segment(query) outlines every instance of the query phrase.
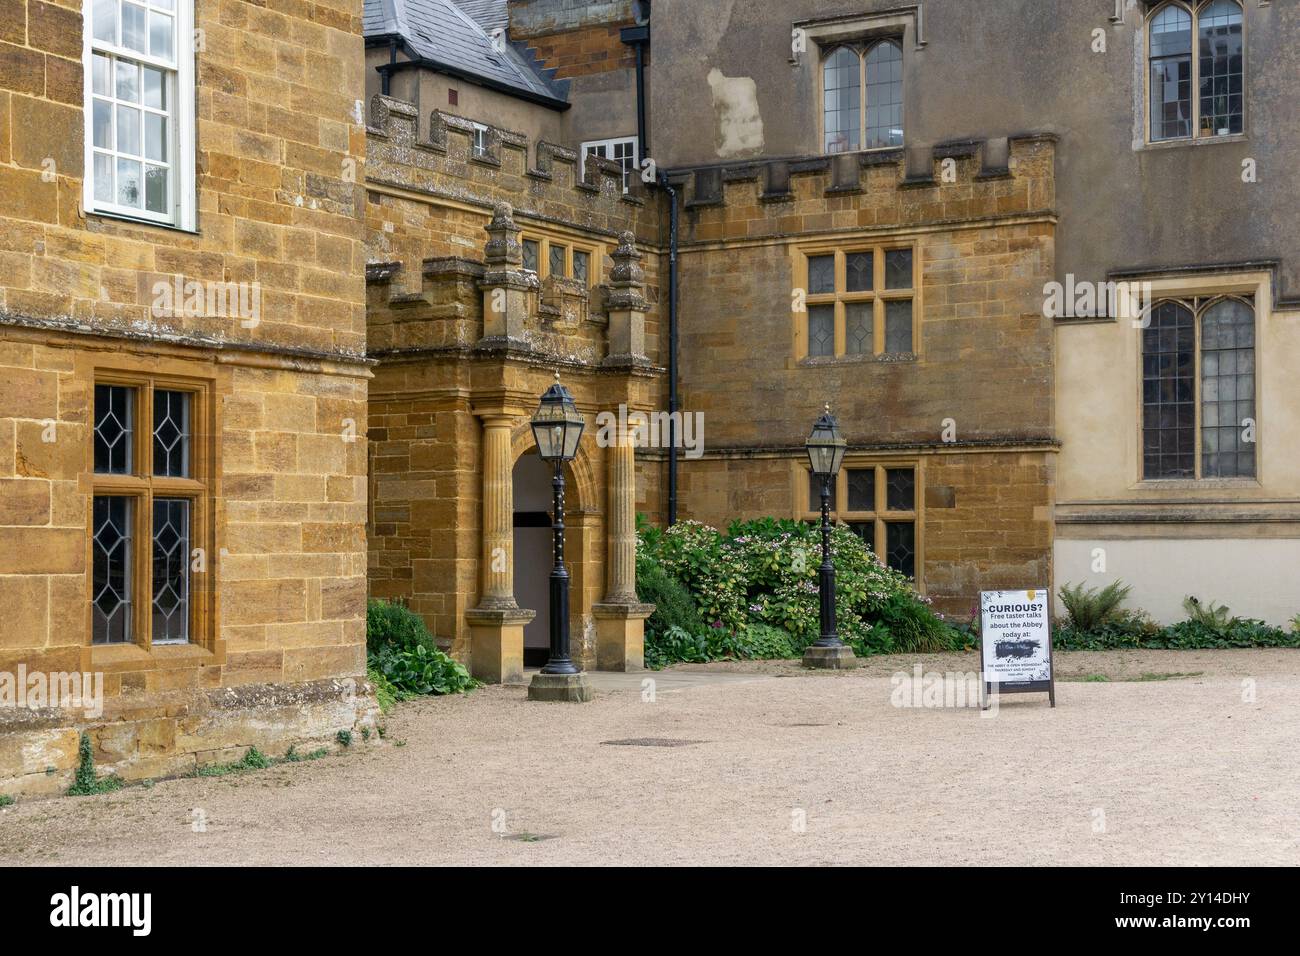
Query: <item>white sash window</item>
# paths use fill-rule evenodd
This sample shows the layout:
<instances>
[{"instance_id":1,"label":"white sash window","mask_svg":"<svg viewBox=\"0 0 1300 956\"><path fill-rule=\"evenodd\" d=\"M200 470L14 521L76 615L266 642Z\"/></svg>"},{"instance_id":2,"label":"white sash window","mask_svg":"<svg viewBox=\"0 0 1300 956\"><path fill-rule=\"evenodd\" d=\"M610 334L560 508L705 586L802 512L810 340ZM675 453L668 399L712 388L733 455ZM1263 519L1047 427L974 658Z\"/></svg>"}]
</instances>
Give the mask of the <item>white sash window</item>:
<instances>
[{"instance_id":1,"label":"white sash window","mask_svg":"<svg viewBox=\"0 0 1300 956\"><path fill-rule=\"evenodd\" d=\"M85 211L134 218L193 230L195 215L194 182L194 54L193 0L84 0L85 143L86 147L84 202Z\"/></svg>"}]
</instances>

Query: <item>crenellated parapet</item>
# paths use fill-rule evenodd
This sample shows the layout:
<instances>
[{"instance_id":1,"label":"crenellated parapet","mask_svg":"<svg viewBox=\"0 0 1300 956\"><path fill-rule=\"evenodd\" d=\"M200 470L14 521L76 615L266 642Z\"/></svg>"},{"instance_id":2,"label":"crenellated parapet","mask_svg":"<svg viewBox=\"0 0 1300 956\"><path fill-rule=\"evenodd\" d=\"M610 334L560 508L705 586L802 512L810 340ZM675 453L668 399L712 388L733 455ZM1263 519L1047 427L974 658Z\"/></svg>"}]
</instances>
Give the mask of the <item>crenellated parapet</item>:
<instances>
[{"instance_id":1,"label":"crenellated parapet","mask_svg":"<svg viewBox=\"0 0 1300 956\"><path fill-rule=\"evenodd\" d=\"M531 142L521 133L490 126L483 133L468 119L435 109L428 116L428 135L421 134L418 109L408 102L376 94L371 100L367 128L368 141L366 175L368 187L409 190L450 202L469 203L490 209L497 201L510 201L519 220L556 223L613 239L623 231L632 230L641 242L656 241L657 211L639 177L633 177L625 194L621 166L601 157L589 157L584 165L576 151L545 141Z\"/></svg>"},{"instance_id":2,"label":"crenellated parapet","mask_svg":"<svg viewBox=\"0 0 1300 956\"><path fill-rule=\"evenodd\" d=\"M1008 138L951 142L931 147L744 162L670 171L669 180L683 196L685 240L708 241L760 238L843 229L927 227L1008 215L1055 215L1054 165L1056 137L1050 134L1027 134Z\"/></svg>"}]
</instances>

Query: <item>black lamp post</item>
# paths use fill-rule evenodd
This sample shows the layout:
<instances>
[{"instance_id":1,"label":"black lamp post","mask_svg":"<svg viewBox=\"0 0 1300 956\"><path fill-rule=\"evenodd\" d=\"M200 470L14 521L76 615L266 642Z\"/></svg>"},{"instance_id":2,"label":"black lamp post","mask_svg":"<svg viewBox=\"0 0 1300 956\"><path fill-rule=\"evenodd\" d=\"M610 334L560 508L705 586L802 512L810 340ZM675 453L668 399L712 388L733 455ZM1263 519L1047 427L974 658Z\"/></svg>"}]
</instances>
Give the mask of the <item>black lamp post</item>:
<instances>
[{"instance_id":1,"label":"black lamp post","mask_svg":"<svg viewBox=\"0 0 1300 956\"><path fill-rule=\"evenodd\" d=\"M550 576L550 640L549 659L541 673L545 675L576 675L580 672L571 659L569 627L569 576L564 564L564 465L575 458L585 422L570 393L560 382L558 371L555 382L542 397L531 424L539 456L553 465L553 531L555 564Z\"/></svg>"},{"instance_id":2,"label":"black lamp post","mask_svg":"<svg viewBox=\"0 0 1300 956\"><path fill-rule=\"evenodd\" d=\"M846 443L827 404L805 444L812 474L821 481L821 518L822 560L819 573L820 637L806 649L802 664L813 667L842 668L851 666L855 659L851 649L840 640L836 633L835 606L835 573L830 553L830 503L831 489L842 464Z\"/></svg>"}]
</instances>

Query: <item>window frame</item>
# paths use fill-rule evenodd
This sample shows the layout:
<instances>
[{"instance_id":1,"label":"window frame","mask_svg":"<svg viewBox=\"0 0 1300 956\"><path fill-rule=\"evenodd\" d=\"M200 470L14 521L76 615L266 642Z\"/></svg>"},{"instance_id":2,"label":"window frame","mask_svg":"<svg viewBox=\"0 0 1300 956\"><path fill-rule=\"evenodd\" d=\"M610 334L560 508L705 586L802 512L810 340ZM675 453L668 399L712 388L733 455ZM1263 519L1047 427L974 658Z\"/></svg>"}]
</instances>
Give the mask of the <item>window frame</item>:
<instances>
[{"instance_id":1,"label":"window frame","mask_svg":"<svg viewBox=\"0 0 1300 956\"><path fill-rule=\"evenodd\" d=\"M894 458L874 459L846 456L835 479L833 504L841 507L833 507L830 513L832 524L860 524L870 522L874 525L870 548L883 565L887 566L887 524L912 522L914 530L914 585L919 593L924 593L924 506L924 466L920 458ZM910 469L914 477L914 493L913 508L905 511L890 510L887 506L887 470ZM848 511L848 471L874 469L874 508L870 511ZM796 490L796 520L820 522L820 500L814 500L811 487L812 473L805 462L796 465L796 482L801 490Z\"/></svg>"},{"instance_id":2,"label":"window frame","mask_svg":"<svg viewBox=\"0 0 1300 956\"><path fill-rule=\"evenodd\" d=\"M86 646L97 652L115 648L134 647L147 652L158 647L196 647L211 651L215 649L215 549L214 492L216 471L214 382L185 375L143 373L107 367L94 369L89 433L85 464L93 497L122 496L133 500L130 594L132 602L131 641L94 644L94 509L88 507L86 561ZM153 599L153 503L155 498L190 500L189 552L187 641L154 641L152 631ZM103 473L95 471L93 390L98 384L134 388L133 405L134 430L130 474ZM155 390L187 392L190 396L190 478L153 475L153 396ZM200 575L193 571L193 550L204 549L206 571ZM140 422L149 423L143 431Z\"/></svg>"},{"instance_id":3,"label":"window frame","mask_svg":"<svg viewBox=\"0 0 1300 956\"><path fill-rule=\"evenodd\" d=\"M1145 466L1145 408L1143 363L1146 353L1140 337L1137 351L1138 368L1137 457L1139 484L1149 487L1178 487L1191 485L1212 487L1224 482L1236 484L1255 485L1260 483L1261 460L1260 435L1261 388L1262 378L1260 371L1261 331L1259 298L1249 292L1233 291L1201 294L1191 293L1162 295L1152 301L1148 310L1153 311L1162 304L1174 303L1191 311L1194 340L1193 367L1193 407L1194 419L1193 476L1148 477ZM1233 299L1244 304L1251 310L1254 328L1254 352L1255 358L1253 406L1255 411L1254 474L1233 476L1203 476L1202 446L1203 413L1202 402L1202 324L1205 313L1219 303Z\"/></svg>"},{"instance_id":4,"label":"window frame","mask_svg":"<svg viewBox=\"0 0 1300 956\"><path fill-rule=\"evenodd\" d=\"M83 40L82 58L83 76L83 178L82 205L86 214L124 219L192 232L196 230L197 203L195 165L196 135L195 81L196 56L194 0L174 0L176 59L174 65L157 57L93 38L93 0L82 0ZM164 214L95 199L94 190L94 97L93 58L96 51L162 70L175 76L172 91L174 107L167 113L172 130L168 161L172 170L171 183L172 199L169 211ZM117 156L115 142L111 154ZM142 122L141 135L145 136Z\"/></svg>"},{"instance_id":5,"label":"window frame","mask_svg":"<svg viewBox=\"0 0 1300 956\"><path fill-rule=\"evenodd\" d=\"M817 155L830 156L851 153L885 152L904 149L907 129L906 116L907 91L906 76L907 54L903 33L892 33L862 37L828 37L818 43L819 56L816 61L816 105L818 144ZM903 64L900 80L901 94L900 111L903 142L896 145L867 146L867 118L868 110L866 64L867 57L872 50L883 43L889 43L897 48ZM841 49L847 49L858 58L858 148L829 153L826 146L825 97L825 65Z\"/></svg>"},{"instance_id":6,"label":"window frame","mask_svg":"<svg viewBox=\"0 0 1300 956\"><path fill-rule=\"evenodd\" d=\"M920 240L890 238L851 240L799 247L796 251L794 287L804 291L802 311L794 311L794 350L796 361L896 361L920 357L922 349L920 331L921 309L921 269L922 247ZM911 300L911 350L907 352L887 352L885 346L887 301ZM847 352L847 305L858 302L873 302L872 340L873 352L869 353ZM834 350L832 355L814 356L809 354L809 324L812 306L834 305ZM886 289L885 284L886 252L908 249L912 254L911 287L904 289ZM872 290L851 292L847 290L847 255L862 252L872 253ZM809 282L809 259L833 254L835 258L835 292L812 294Z\"/></svg>"},{"instance_id":7,"label":"window frame","mask_svg":"<svg viewBox=\"0 0 1300 956\"><path fill-rule=\"evenodd\" d=\"M525 228L520 235L520 246L526 241L538 242L538 268L535 273L540 281L544 282L552 277L550 265L550 250L553 245L564 247L565 251L564 275L560 277L569 281L583 281L573 278L574 251L588 254L588 276L583 286L589 290L596 286L600 263L603 255L603 247L565 237L555 236Z\"/></svg>"},{"instance_id":8,"label":"window frame","mask_svg":"<svg viewBox=\"0 0 1300 956\"><path fill-rule=\"evenodd\" d=\"M1143 141L1146 146L1160 147L1171 144L1188 144L1233 142L1248 136L1250 115L1247 90L1249 46L1246 5L1239 0L1229 0L1237 5L1241 16L1242 70L1242 86L1241 95L1242 119L1240 132L1221 134L1212 131L1201 133L1200 82L1201 67L1200 44L1200 20L1202 11L1216 0L1167 0L1151 8L1144 16L1142 27L1142 119ZM1185 11L1191 17L1190 87L1191 95L1190 136L1153 138L1151 100L1151 70L1153 59L1151 53L1152 26L1159 15L1172 6Z\"/></svg>"},{"instance_id":9,"label":"window frame","mask_svg":"<svg viewBox=\"0 0 1300 956\"><path fill-rule=\"evenodd\" d=\"M588 147L604 147L611 148L616 145L631 144L632 166L624 169L623 186L623 194L628 193L630 186L630 178L633 172L639 169L640 156L639 147L639 137L635 135L628 135L581 142L579 146L579 177L585 181L585 163Z\"/></svg>"}]
</instances>

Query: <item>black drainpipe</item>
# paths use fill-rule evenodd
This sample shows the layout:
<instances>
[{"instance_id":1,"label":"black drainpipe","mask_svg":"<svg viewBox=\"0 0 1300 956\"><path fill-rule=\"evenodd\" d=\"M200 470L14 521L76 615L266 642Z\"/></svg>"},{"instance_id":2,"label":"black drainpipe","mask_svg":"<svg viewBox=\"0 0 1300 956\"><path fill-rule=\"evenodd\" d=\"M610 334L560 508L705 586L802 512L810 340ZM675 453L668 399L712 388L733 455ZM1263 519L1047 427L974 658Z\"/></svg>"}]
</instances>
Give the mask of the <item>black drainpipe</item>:
<instances>
[{"instance_id":1,"label":"black drainpipe","mask_svg":"<svg viewBox=\"0 0 1300 956\"><path fill-rule=\"evenodd\" d=\"M381 94L389 97L391 89L391 77L393 69L397 62L397 39L390 36L389 43L390 63L386 66L382 66L378 69L381 75Z\"/></svg>"},{"instance_id":2,"label":"black drainpipe","mask_svg":"<svg viewBox=\"0 0 1300 956\"><path fill-rule=\"evenodd\" d=\"M638 150L638 164L649 155L647 139L645 89L645 48L651 39L648 19L632 27L625 27L620 30L620 38L623 43L634 48L636 57L636 99Z\"/></svg>"},{"instance_id":3,"label":"black drainpipe","mask_svg":"<svg viewBox=\"0 0 1300 956\"><path fill-rule=\"evenodd\" d=\"M678 446L676 432L676 413L678 408L677 369L678 339L678 243L679 227L677 193L670 183L666 173L660 173L659 185L666 191L670 204L669 231L669 266L668 299L669 335L668 373L669 381L669 440L667 525L672 526L677 521L678 475Z\"/></svg>"}]
</instances>

